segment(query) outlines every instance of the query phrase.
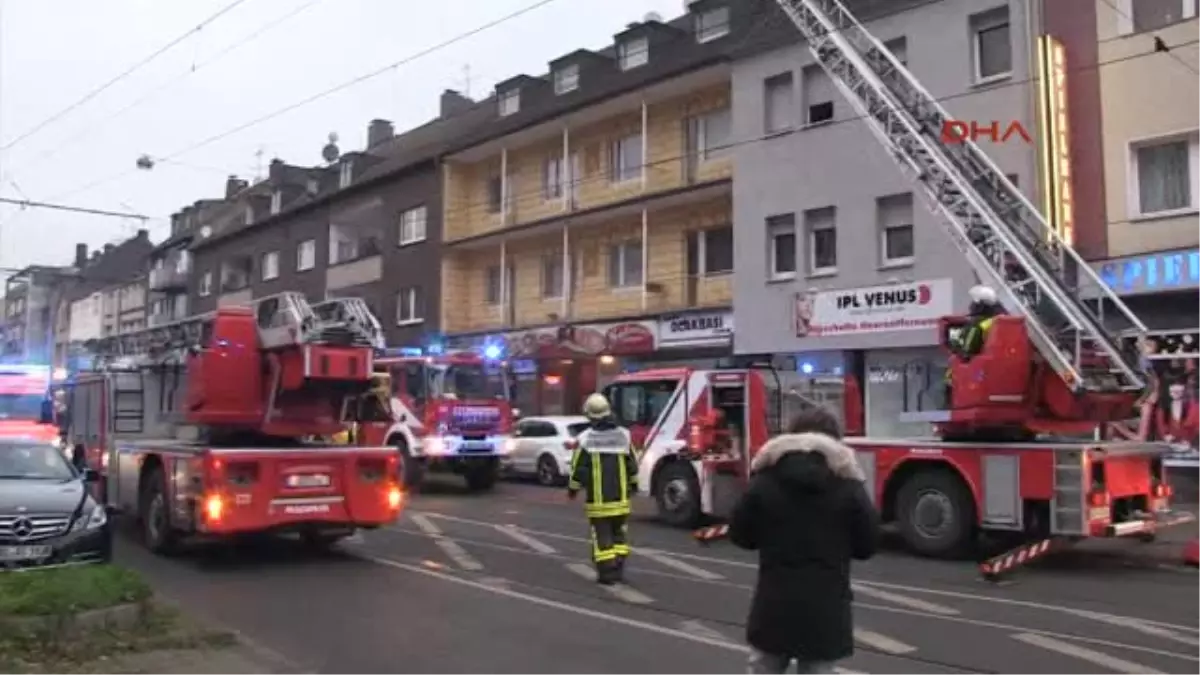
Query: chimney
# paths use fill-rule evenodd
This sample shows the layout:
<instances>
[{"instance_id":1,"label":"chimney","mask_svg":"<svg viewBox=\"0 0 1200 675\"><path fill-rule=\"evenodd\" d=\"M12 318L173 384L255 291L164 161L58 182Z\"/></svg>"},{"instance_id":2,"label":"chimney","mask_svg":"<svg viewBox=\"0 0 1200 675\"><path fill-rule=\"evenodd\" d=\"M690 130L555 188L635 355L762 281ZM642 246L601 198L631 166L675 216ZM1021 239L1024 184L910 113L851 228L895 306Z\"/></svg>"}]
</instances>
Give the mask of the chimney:
<instances>
[{"instance_id":1,"label":"chimney","mask_svg":"<svg viewBox=\"0 0 1200 675\"><path fill-rule=\"evenodd\" d=\"M238 178L236 175L230 175L227 179L226 183L225 196L226 199L230 199L243 189L245 189L248 185L246 181Z\"/></svg>"},{"instance_id":2,"label":"chimney","mask_svg":"<svg viewBox=\"0 0 1200 675\"><path fill-rule=\"evenodd\" d=\"M392 122L384 119L374 119L369 124L367 136L367 148L369 149L389 140L394 136L394 127Z\"/></svg>"},{"instance_id":3,"label":"chimney","mask_svg":"<svg viewBox=\"0 0 1200 675\"><path fill-rule=\"evenodd\" d=\"M286 170L286 166L282 159L276 158L270 162L268 177L271 183L278 184L282 182L284 178L284 174Z\"/></svg>"},{"instance_id":4,"label":"chimney","mask_svg":"<svg viewBox=\"0 0 1200 675\"><path fill-rule=\"evenodd\" d=\"M135 239L143 241L149 241L149 233L148 229L138 229L136 233Z\"/></svg>"},{"instance_id":5,"label":"chimney","mask_svg":"<svg viewBox=\"0 0 1200 675\"><path fill-rule=\"evenodd\" d=\"M88 247L86 243L77 243L75 247L74 266L81 269L88 261Z\"/></svg>"},{"instance_id":6,"label":"chimney","mask_svg":"<svg viewBox=\"0 0 1200 675\"><path fill-rule=\"evenodd\" d=\"M106 255L115 249L115 245L110 243L106 243L103 248L103 253Z\"/></svg>"},{"instance_id":7,"label":"chimney","mask_svg":"<svg viewBox=\"0 0 1200 675\"><path fill-rule=\"evenodd\" d=\"M465 112L471 109L474 105L474 101L454 90L447 89L441 94L440 101L440 110L439 114L441 118L451 117Z\"/></svg>"}]
</instances>

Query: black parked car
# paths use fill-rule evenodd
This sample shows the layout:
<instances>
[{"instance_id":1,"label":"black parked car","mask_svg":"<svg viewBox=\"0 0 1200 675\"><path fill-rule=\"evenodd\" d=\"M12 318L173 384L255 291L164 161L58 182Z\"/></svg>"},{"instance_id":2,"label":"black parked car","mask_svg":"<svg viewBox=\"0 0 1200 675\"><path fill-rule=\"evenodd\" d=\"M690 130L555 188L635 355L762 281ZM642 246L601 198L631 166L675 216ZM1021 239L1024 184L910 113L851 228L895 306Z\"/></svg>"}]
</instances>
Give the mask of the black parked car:
<instances>
[{"instance_id":1,"label":"black parked car","mask_svg":"<svg viewBox=\"0 0 1200 675\"><path fill-rule=\"evenodd\" d=\"M0 569L44 565L110 561L112 548L112 532L106 509L89 495L88 485L98 477L88 469L76 469L55 444L16 439L0 439Z\"/></svg>"}]
</instances>

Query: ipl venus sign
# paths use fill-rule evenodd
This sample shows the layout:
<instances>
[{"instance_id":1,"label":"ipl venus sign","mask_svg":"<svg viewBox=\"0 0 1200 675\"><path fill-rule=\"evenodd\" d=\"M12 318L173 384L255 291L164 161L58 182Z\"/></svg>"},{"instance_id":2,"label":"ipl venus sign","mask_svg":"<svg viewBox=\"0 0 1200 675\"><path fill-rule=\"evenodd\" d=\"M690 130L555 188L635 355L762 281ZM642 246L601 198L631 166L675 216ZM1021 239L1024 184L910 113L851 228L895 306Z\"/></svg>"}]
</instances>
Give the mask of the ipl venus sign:
<instances>
[{"instance_id":1,"label":"ipl venus sign","mask_svg":"<svg viewBox=\"0 0 1200 675\"><path fill-rule=\"evenodd\" d=\"M858 334L935 328L941 317L953 313L952 280L949 278L853 289L800 292L795 297L794 317L795 333L798 337Z\"/></svg>"}]
</instances>

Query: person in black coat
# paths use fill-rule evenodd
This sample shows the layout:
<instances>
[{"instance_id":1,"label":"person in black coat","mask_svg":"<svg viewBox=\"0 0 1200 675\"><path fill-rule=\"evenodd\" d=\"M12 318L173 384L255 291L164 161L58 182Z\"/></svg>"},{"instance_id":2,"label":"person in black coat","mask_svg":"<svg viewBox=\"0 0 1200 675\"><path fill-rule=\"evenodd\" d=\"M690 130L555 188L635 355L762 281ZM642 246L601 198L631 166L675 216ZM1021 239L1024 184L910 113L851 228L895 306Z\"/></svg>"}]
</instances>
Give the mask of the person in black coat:
<instances>
[{"instance_id":1,"label":"person in black coat","mask_svg":"<svg viewBox=\"0 0 1200 675\"><path fill-rule=\"evenodd\" d=\"M734 545L759 552L758 577L747 627L747 641L753 649L748 673L785 673L792 660L797 661L797 673L832 673L836 661L852 656L854 647L850 579L851 560L867 560L876 552L879 519L866 491L864 475L852 449L842 443L838 419L820 407L802 411L791 423L789 432L765 443L752 460L750 485L735 507L728 534Z\"/></svg>"}]
</instances>

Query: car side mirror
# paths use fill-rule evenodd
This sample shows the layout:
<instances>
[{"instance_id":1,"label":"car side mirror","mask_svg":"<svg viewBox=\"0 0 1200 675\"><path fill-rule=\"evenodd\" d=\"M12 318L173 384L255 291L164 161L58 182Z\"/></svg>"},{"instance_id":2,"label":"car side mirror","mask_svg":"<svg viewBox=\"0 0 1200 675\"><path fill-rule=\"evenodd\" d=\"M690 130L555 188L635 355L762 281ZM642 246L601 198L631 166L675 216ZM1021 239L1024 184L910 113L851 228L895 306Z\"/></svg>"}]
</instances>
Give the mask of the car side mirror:
<instances>
[{"instance_id":1,"label":"car side mirror","mask_svg":"<svg viewBox=\"0 0 1200 675\"><path fill-rule=\"evenodd\" d=\"M81 472L81 477L85 483L95 483L99 481L100 477L98 473L94 469L88 468L84 468Z\"/></svg>"}]
</instances>

